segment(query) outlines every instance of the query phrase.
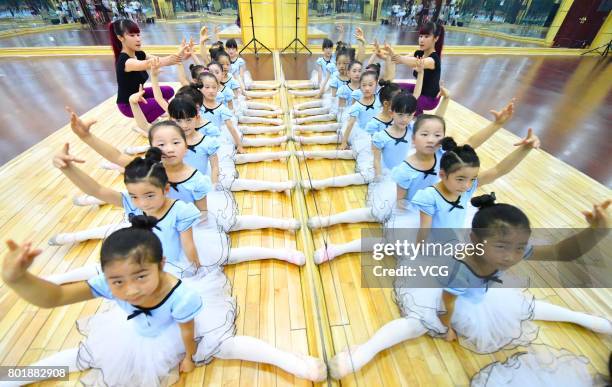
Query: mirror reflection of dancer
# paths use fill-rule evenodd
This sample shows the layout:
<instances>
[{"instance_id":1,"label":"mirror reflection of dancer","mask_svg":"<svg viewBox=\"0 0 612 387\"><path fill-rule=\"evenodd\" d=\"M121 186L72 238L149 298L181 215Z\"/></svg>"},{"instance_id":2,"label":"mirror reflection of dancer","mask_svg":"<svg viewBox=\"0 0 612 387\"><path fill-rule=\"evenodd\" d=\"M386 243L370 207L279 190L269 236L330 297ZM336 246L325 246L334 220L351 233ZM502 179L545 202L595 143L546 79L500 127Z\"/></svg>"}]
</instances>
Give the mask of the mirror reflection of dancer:
<instances>
[{"instance_id":1,"label":"mirror reflection of dancer","mask_svg":"<svg viewBox=\"0 0 612 387\"><path fill-rule=\"evenodd\" d=\"M118 87L117 96L117 105L120 111L124 116L132 118L134 117L129 100L130 96L139 91L139 87L145 83L149 76L147 72L154 63L160 66L168 66L180 63L180 53L160 58L147 54L141 50L141 40L139 27L134 21L127 19L120 19L109 24L109 32L111 43L115 56L116 70ZM147 121L151 123L165 113L164 109L156 102L151 88L146 86L143 97L147 101L139 103ZM174 94L174 90L169 86L161 86L162 93L165 100L169 100Z\"/></svg>"}]
</instances>

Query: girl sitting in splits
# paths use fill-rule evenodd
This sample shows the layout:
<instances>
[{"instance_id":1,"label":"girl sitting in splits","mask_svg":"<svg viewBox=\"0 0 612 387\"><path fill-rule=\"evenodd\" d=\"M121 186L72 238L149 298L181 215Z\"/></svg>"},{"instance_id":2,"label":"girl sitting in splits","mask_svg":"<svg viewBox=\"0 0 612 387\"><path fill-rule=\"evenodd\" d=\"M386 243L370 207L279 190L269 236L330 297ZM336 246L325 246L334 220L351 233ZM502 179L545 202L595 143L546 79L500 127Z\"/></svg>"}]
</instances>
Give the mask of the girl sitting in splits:
<instances>
[{"instance_id":1,"label":"girl sitting in splits","mask_svg":"<svg viewBox=\"0 0 612 387\"><path fill-rule=\"evenodd\" d=\"M426 334L452 341L459 339L459 344L473 351L483 354L496 352L502 349L528 345L537 337L538 329L531 321L535 320L573 323L602 334L612 335L612 325L608 319L575 311L543 301L538 300L526 290L515 288L505 271L524 260L535 261L573 261L589 251L609 233L607 209L611 200L593 206L593 212L584 212L589 227L553 245L534 246L529 243L531 231L529 219L519 208L509 204L497 204L491 195L484 195L472 199L472 204L479 209L471 223L471 243L484 245L483 254L468 252L462 261L452 256L422 257L429 260L439 258L449 264L449 276L439 280L437 287L423 288L412 288L408 277L397 277L395 284L395 298L403 317L390 322L381 328L366 342L337 354L329 363L331 377L338 379L359 370L380 352L397 344ZM399 258L401 266L410 265L408 258Z\"/></svg>"},{"instance_id":2,"label":"girl sitting in splits","mask_svg":"<svg viewBox=\"0 0 612 387\"><path fill-rule=\"evenodd\" d=\"M127 385L136 387L169 386L178 382L179 372L188 373L216 358L246 360L274 365L300 378L313 381L324 381L328 375L325 365L321 359L301 354L283 351L261 340L246 336L236 336L235 318L237 314L236 301L231 295L231 285L222 270L201 271L196 277L180 279L163 270L167 259L167 252L153 230L159 224L156 218L148 216L135 216L130 227L113 232L104 242L100 251L101 273L86 280L60 285L49 282L27 271L40 250L32 250L30 242L21 245L7 240L9 251L3 259L2 280L26 301L43 308L52 308L102 297L116 302L115 307L78 322L79 331L86 336L78 347L61 351L37 362L33 366L68 366L69 372L91 370L81 381L87 385Z\"/></svg>"}]
</instances>

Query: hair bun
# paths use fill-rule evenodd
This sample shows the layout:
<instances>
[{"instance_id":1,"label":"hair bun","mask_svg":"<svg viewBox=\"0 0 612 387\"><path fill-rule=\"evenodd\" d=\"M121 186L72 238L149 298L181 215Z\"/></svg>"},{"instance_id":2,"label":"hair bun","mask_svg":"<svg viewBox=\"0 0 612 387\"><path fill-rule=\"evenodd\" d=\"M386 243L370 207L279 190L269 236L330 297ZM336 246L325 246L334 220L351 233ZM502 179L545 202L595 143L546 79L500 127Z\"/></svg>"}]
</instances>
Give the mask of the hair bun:
<instances>
[{"instance_id":1,"label":"hair bun","mask_svg":"<svg viewBox=\"0 0 612 387\"><path fill-rule=\"evenodd\" d=\"M381 79L379 82L379 86L383 87L387 87L391 85L393 83L389 80L387 80Z\"/></svg>"},{"instance_id":2,"label":"hair bun","mask_svg":"<svg viewBox=\"0 0 612 387\"><path fill-rule=\"evenodd\" d=\"M451 151L457 148L457 144L453 138L451 137L445 137L440 141L443 150L446 151Z\"/></svg>"},{"instance_id":3,"label":"hair bun","mask_svg":"<svg viewBox=\"0 0 612 387\"><path fill-rule=\"evenodd\" d=\"M162 156L162 152L160 148L156 147L150 147L145 154L144 159L156 163L161 162Z\"/></svg>"},{"instance_id":4,"label":"hair bun","mask_svg":"<svg viewBox=\"0 0 612 387\"><path fill-rule=\"evenodd\" d=\"M157 225L158 221L156 217L145 215L139 215L129 214L129 220L133 228L149 230L151 231Z\"/></svg>"},{"instance_id":5,"label":"hair bun","mask_svg":"<svg viewBox=\"0 0 612 387\"><path fill-rule=\"evenodd\" d=\"M191 86L199 91L203 88L203 83L199 80L195 82L192 82ZM209 71L204 71L207 72Z\"/></svg>"},{"instance_id":6,"label":"hair bun","mask_svg":"<svg viewBox=\"0 0 612 387\"><path fill-rule=\"evenodd\" d=\"M486 194L474 197L471 200L471 204L475 207L482 209L487 207L491 207L495 205L496 197L494 192L489 193L491 194Z\"/></svg>"}]
</instances>

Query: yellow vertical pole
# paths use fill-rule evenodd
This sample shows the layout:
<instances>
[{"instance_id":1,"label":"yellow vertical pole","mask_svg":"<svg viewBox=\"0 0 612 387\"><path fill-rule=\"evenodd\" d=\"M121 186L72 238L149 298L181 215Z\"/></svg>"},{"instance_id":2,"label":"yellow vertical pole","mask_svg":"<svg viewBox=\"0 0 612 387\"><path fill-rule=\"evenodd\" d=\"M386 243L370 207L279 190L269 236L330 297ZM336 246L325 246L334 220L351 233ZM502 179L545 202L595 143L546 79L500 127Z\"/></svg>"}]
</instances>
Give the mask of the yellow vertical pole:
<instances>
[{"instance_id":1,"label":"yellow vertical pole","mask_svg":"<svg viewBox=\"0 0 612 387\"><path fill-rule=\"evenodd\" d=\"M545 41L548 45L552 45L553 41L563 22L570 8L574 1L575 0L563 0L548 31L546 36Z\"/></svg>"},{"instance_id":2,"label":"yellow vertical pole","mask_svg":"<svg viewBox=\"0 0 612 387\"><path fill-rule=\"evenodd\" d=\"M592 48L598 47L607 43L612 39L612 13L609 13L606 19L590 46Z\"/></svg>"}]
</instances>

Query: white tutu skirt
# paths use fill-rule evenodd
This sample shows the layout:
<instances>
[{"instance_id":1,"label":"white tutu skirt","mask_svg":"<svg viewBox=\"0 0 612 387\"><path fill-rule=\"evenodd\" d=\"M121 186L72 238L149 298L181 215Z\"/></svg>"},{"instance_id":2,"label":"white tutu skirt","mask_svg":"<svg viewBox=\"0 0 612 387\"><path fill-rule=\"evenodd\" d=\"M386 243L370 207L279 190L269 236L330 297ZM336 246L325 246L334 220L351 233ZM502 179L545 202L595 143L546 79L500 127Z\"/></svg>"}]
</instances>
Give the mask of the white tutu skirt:
<instances>
[{"instance_id":1,"label":"white tutu skirt","mask_svg":"<svg viewBox=\"0 0 612 387\"><path fill-rule=\"evenodd\" d=\"M485 367L472 378L471 387L578 387L605 385L599 377L593 375L589 369L589 360L582 356L578 356L564 349L557 349L541 344L528 346L528 352L520 352L513 355L504 362L495 362Z\"/></svg>"},{"instance_id":2,"label":"white tutu skirt","mask_svg":"<svg viewBox=\"0 0 612 387\"><path fill-rule=\"evenodd\" d=\"M510 348L527 345L537 338L538 327L530 321L533 317L534 297L526 291L510 288L489 288L481 302L476 303L467 297L457 297L451 323L453 328L459 336L459 341L462 346L475 352L483 354L495 352L503 348ZM418 288L396 287L402 281L402 285L407 286L406 279L396 282L395 299L401 311L402 316L419 320L428 331L431 336L437 337L445 335L447 330L437 316L447 313L442 300L443 288Z\"/></svg>"},{"instance_id":3,"label":"white tutu skirt","mask_svg":"<svg viewBox=\"0 0 612 387\"><path fill-rule=\"evenodd\" d=\"M396 184L389 176L388 170L384 170L382 175L380 181L373 181L368 186L368 193L366 201L366 205L371 209L371 213L374 218L381 223L386 223L389 219L395 206L397 194Z\"/></svg>"},{"instance_id":4,"label":"white tutu skirt","mask_svg":"<svg viewBox=\"0 0 612 387\"><path fill-rule=\"evenodd\" d=\"M80 370L91 369L80 381L87 386L110 386L143 387L168 386L178 382L178 366L185 353L183 342L178 324L173 324L154 337L140 336L127 318L127 314L116 305L109 310L76 322L78 329L86 337L79 347L77 361ZM199 365L209 362L216 353L223 341L235 335L236 304L230 293L230 285L222 271L217 270L183 280L184 285L192 287L202 296L204 308L195 318L195 339L197 343L197 351L192 360Z\"/></svg>"}]
</instances>

